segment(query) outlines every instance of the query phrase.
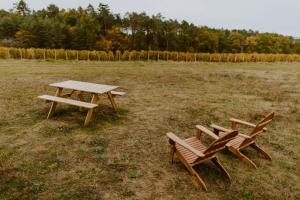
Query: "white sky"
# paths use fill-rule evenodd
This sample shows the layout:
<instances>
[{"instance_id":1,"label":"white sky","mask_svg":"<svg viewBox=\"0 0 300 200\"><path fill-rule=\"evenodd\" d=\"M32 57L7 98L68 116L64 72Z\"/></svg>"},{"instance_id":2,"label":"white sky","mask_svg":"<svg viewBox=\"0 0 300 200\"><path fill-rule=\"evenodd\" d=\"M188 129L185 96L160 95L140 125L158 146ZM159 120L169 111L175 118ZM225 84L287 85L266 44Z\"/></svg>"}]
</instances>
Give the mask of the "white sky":
<instances>
[{"instance_id":1,"label":"white sky","mask_svg":"<svg viewBox=\"0 0 300 200\"><path fill-rule=\"evenodd\" d=\"M273 32L300 37L300 18L299 14L300 8L300 0L179 0L96 0L25 0L29 5L30 8L37 9L43 8L52 3L56 4L61 8L76 8L79 6L86 7L90 3L96 7L101 2L109 5L112 11L115 13L125 14L128 10L130 12L134 11L139 12L145 11L149 15L160 13L167 18L176 19L180 21L183 20L194 23L196 25L205 25L216 28L241 29L250 29L257 30L261 32ZM0 9L10 9L17 0L0 0Z\"/></svg>"}]
</instances>

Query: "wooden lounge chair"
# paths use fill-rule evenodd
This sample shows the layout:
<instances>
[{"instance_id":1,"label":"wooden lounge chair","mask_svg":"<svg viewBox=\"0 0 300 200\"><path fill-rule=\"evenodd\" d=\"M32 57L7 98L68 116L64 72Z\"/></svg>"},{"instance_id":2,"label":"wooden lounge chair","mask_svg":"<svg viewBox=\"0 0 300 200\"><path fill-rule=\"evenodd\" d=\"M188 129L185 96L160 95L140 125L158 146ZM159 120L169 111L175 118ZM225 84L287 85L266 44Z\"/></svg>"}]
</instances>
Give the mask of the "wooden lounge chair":
<instances>
[{"instance_id":1,"label":"wooden lounge chair","mask_svg":"<svg viewBox=\"0 0 300 200\"><path fill-rule=\"evenodd\" d=\"M204 127L197 125L198 130L195 137L193 137L183 140L179 138L173 133L167 133L167 137L169 138L170 147L170 151L169 160L173 163L174 156L175 152L178 158L185 166L188 170L196 179L198 183L202 186L205 191L207 191L207 187L206 185L198 173L194 169L193 167L207 161L211 160L228 178L230 181L230 177L228 173L219 161L217 157L216 158L216 153L220 151L225 148L226 143L227 143L231 140L238 134L237 131L233 131L215 140L212 144L207 147L200 142L201 133L205 133L211 135L216 135Z\"/></svg>"},{"instance_id":2,"label":"wooden lounge chair","mask_svg":"<svg viewBox=\"0 0 300 200\"><path fill-rule=\"evenodd\" d=\"M253 161L251 160L240 151L243 149L250 146L262 154L266 159L271 160L272 160L271 156L268 154L256 144L255 140L257 135L261 133L262 132L266 132L267 130L266 126L271 122L274 117L274 112L271 112L263 119L258 123L256 125L248 122L243 121L238 119L232 118L229 120L232 122L231 127L230 129L224 128L217 125L212 124L211 126L214 130L215 134L220 136L221 137L228 132L231 132L232 130L236 130L238 129L238 125L244 125L249 127L253 127L253 130L249 133L251 134L247 135L240 133L238 135L235 139L226 144L226 145L229 150L243 161L251 166L255 169L257 168Z\"/></svg>"}]
</instances>

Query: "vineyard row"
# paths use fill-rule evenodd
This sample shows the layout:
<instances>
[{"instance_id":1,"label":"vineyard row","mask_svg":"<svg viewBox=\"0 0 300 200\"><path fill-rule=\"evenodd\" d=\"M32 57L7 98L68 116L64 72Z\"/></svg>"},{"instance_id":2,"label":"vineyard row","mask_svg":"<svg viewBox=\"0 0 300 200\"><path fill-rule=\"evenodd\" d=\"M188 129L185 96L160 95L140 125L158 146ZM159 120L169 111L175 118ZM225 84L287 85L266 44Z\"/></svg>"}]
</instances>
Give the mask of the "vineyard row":
<instances>
[{"instance_id":1,"label":"vineyard row","mask_svg":"<svg viewBox=\"0 0 300 200\"><path fill-rule=\"evenodd\" d=\"M53 60L76 60L99 61L167 61L206 62L300 62L300 54L261 54L253 53L249 54L245 53L234 54L228 53L200 53L180 52L158 51L125 51L122 53L121 51L117 51L114 53L110 51L109 52L101 51L85 51L87 50L79 51L74 50L52 49L40 49L34 48L26 49L12 48L0 47L0 59L30 59Z\"/></svg>"}]
</instances>

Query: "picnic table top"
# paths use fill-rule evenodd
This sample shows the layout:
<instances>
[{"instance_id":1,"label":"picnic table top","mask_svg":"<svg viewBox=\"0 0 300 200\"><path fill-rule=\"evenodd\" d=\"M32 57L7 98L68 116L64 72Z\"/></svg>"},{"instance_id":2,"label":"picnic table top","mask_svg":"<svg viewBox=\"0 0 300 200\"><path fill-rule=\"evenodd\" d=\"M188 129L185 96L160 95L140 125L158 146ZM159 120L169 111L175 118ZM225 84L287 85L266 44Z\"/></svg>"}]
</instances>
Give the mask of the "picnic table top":
<instances>
[{"instance_id":1,"label":"picnic table top","mask_svg":"<svg viewBox=\"0 0 300 200\"><path fill-rule=\"evenodd\" d=\"M101 94L104 93L111 91L119 87L120 86L114 86L110 85L98 84L85 82L69 80L67 81L66 81L50 84L50 86L60 88L69 89L86 92L93 93Z\"/></svg>"}]
</instances>

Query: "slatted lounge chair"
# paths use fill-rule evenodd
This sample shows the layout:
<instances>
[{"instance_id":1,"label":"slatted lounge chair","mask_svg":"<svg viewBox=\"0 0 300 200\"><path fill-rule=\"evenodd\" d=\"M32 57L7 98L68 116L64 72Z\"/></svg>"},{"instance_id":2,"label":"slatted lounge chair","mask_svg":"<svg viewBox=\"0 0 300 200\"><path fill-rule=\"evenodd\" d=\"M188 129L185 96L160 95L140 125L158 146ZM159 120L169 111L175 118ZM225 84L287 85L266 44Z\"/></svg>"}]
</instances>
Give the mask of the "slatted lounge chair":
<instances>
[{"instance_id":1,"label":"slatted lounge chair","mask_svg":"<svg viewBox=\"0 0 300 200\"><path fill-rule=\"evenodd\" d=\"M224 128L220 126L212 124L211 126L214 130L214 133L220 137L227 133L238 129L238 125L244 125L249 127L253 127L253 130L249 133L251 134L247 135L240 133L238 135L235 139L226 144L227 148L234 154L243 161L251 166L255 169L257 168L257 167L254 162L240 151L248 147L252 147L253 148L262 154L266 159L271 160L272 160L271 156L258 146L255 141L257 136L261 133L267 131L267 130L266 126L271 122L274 117L274 112L271 112L263 119L258 123L256 125L245 121L233 118L229 119L232 123L230 129Z\"/></svg>"},{"instance_id":2,"label":"slatted lounge chair","mask_svg":"<svg viewBox=\"0 0 300 200\"><path fill-rule=\"evenodd\" d=\"M221 137L218 137L212 144L207 147L200 141L201 133L211 134L215 134L204 127L197 125L198 130L195 137L193 137L183 140L178 137L173 133L167 133L167 137L169 138L170 147L170 151L169 160L173 163L174 158L174 154L176 154L178 158L185 166L191 174L195 177L197 181L202 187L207 192L207 187L205 183L198 173L194 170L194 166L198 165L210 160L227 176L230 181L230 176L220 162L216 156L216 153L224 149L226 144L234 138L238 134L237 131L232 131Z\"/></svg>"}]
</instances>

